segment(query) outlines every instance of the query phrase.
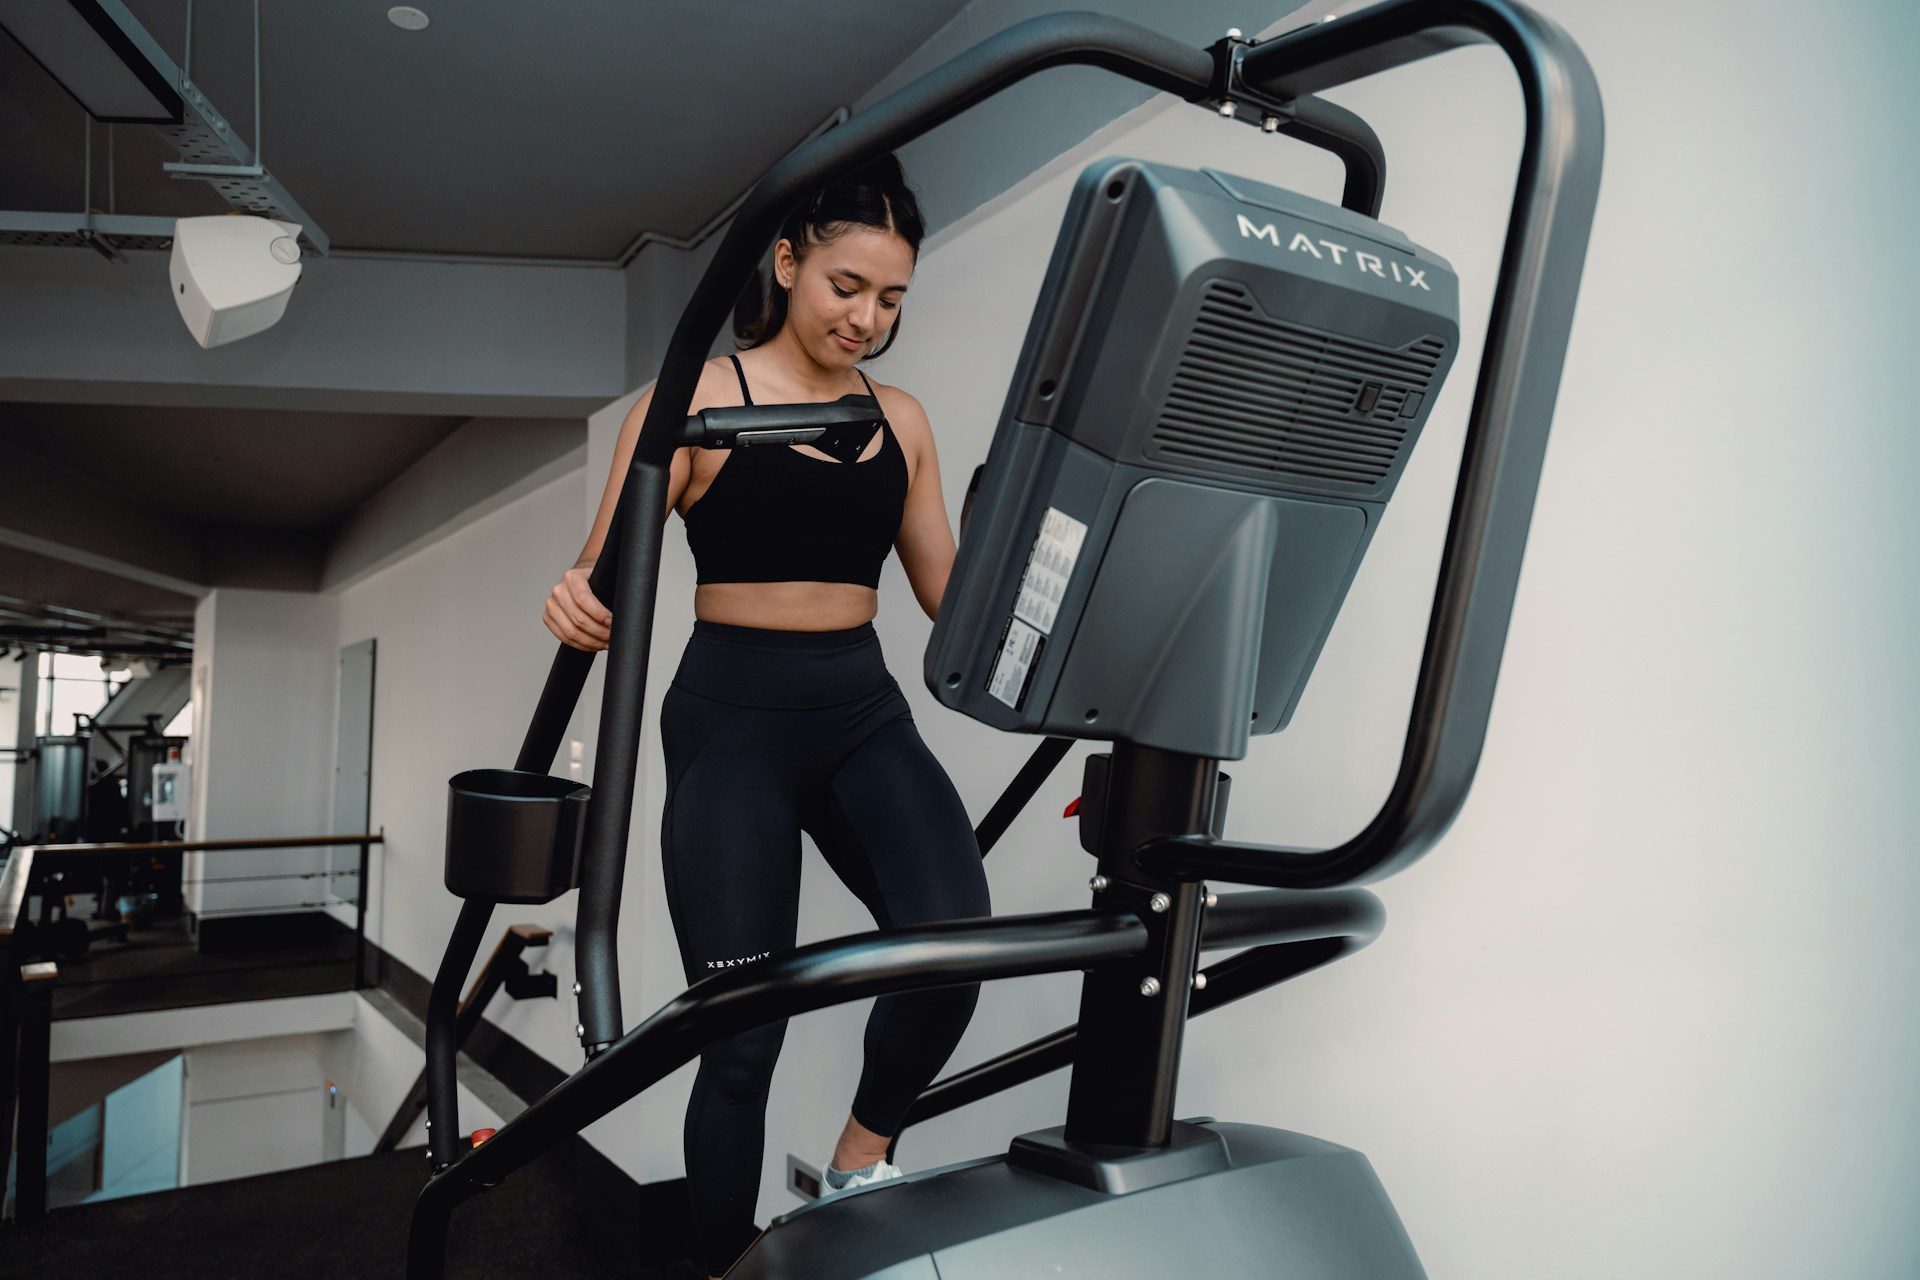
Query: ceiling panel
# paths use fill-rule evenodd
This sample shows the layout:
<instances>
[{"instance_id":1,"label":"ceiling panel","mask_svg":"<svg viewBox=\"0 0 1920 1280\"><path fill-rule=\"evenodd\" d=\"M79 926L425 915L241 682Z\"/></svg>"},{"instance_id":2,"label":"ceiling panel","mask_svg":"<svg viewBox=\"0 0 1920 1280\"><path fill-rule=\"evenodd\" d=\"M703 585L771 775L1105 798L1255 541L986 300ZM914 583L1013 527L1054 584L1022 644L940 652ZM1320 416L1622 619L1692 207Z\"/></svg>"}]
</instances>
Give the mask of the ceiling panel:
<instances>
[{"instance_id":1,"label":"ceiling panel","mask_svg":"<svg viewBox=\"0 0 1920 1280\"><path fill-rule=\"evenodd\" d=\"M0 627L27 626L36 607L75 610L131 622L149 623L171 630L191 630L196 601L192 596L6 544L0 544ZM26 602L26 607L15 607L14 602Z\"/></svg>"},{"instance_id":2,"label":"ceiling panel","mask_svg":"<svg viewBox=\"0 0 1920 1280\"><path fill-rule=\"evenodd\" d=\"M333 530L345 516L450 434L465 418L158 407L0 404L0 458L16 447L65 465L194 525L237 525L296 532Z\"/></svg>"},{"instance_id":3,"label":"ceiling panel","mask_svg":"<svg viewBox=\"0 0 1920 1280\"><path fill-rule=\"evenodd\" d=\"M264 163L341 248L612 259L645 229L686 236L706 223L839 106L850 105L965 6L963 0L892 0L884 5L587 1L538 5L519 0L423 0L432 23L422 32L403 32L385 19L386 5L262 0ZM77 210L81 196L84 124L80 108L7 37L0 38L0 171L8 176L0 207ZM250 0L198 0L191 75L245 137L253 136ZM167 179L158 166L172 155L149 128L117 126L117 211L174 216L225 209L201 183ZM186 0L128 0L129 6L172 58L183 57ZM95 207L105 209L105 126L97 129Z\"/></svg>"}]
</instances>

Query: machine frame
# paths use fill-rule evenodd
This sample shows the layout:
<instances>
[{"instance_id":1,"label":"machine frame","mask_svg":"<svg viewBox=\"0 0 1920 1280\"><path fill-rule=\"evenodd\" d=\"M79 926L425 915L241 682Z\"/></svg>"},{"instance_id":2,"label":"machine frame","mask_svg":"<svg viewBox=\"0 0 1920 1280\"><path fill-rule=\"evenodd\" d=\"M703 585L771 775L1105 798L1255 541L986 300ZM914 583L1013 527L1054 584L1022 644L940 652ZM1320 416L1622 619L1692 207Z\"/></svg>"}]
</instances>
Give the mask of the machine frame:
<instances>
[{"instance_id":1,"label":"machine frame","mask_svg":"<svg viewBox=\"0 0 1920 1280\"><path fill-rule=\"evenodd\" d=\"M1378 902L1352 886L1401 870L1431 848L1461 808L1480 756L1553 412L1598 188L1603 133L1598 89L1586 60L1560 27L1514 0L1389 0L1373 8L1257 43L1231 38L1197 51L1122 20L1088 14L1055 14L1011 27L785 157L749 193L682 315L668 348L592 588L621 620L610 645L591 804L582 845L577 963L585 1066L479 1147L463 1153L454 1106L452 1011L494 905L475 898L464 904L429 1000L430 1157L437 1171L414 1208L409 1277L440 1276L451 1209L624 1102L727 1035L809 1010L886 993L1085 968L1080 1024L928 1090L914 1121L1074 1060L1068 1120L1058 1149L1166 1150L1176 1137L1171 1105L1186 1017L1320 964L1369 939L1378 928ZM789 209L808 193L1048 66L1088 64L1333 151L1347 163L1346 208L1377 218L1386 169L1377 138L1360 119L1313 96L1322 90L1471 43L1496 43L1516 69L1526 109L1526 135L1401 764L1384 805L1357 835L1330 850L1228 842L1216 833L1217 761L1120 742L1105 767L1094 909L839 938L703 981L623 1035L614 940L634 785L670 464L702 366L734 302ZM550 769L592 657L561 647L515 766L538 773ZM1210 971L1235 979L1194 994L1198 953L1217 944L1252 947ZM1272 888L1213 900L1203 877Z\"/></svg>"}]
</instances>

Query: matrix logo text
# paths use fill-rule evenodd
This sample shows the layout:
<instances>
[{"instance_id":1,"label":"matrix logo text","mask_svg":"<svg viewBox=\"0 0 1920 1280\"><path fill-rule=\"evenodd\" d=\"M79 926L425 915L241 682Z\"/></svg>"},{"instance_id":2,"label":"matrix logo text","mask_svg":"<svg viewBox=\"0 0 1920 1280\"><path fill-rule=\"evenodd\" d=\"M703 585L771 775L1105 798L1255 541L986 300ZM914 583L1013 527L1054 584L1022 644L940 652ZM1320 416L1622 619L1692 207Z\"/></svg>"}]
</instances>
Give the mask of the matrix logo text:
<instances>
[{"instance_id":1,"label":"matrix logo text","mask_svg":"<svg viewBox=\"0 0 1920 1280\"><path fill-rule=\"evenodd\" d=\"M1375 254L1354 250L1348 246L1324 239L1315 240L1297 231L1285 246L1290 251L1307 253L1323 261L1330 260L1336 265L1343 265L1350 259L1355 268L1384 279L1389 278L1412 287L1432 292L1425 279L1426 271L1383 259ZM1243 214L1237 214L1241 236L1267 241L1277 248L1282 247L1279 233L1274 224L1257 225Z\"/></svg>"}]
</instances>

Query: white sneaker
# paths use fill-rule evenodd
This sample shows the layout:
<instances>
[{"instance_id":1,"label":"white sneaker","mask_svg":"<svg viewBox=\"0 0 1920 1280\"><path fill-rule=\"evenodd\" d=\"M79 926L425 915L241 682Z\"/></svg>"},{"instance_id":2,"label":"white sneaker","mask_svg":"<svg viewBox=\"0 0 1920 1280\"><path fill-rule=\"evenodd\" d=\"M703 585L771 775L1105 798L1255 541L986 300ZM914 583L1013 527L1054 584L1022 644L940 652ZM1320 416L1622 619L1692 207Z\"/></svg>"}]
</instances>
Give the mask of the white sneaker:
<instances>
[{"instance_id":1,"label":"white sneaker","mask_svg":"<svg viewBox=\"0 0 1920 1280\"><path fill-rule=\"evenodd\" d=\"M871 1173L856 1174L844 1186L836 1188L823 1184L822 1199L861 1187L902 1177L903 1171L883 1158L874 1167Z\"/></svg>"}]
</instances>

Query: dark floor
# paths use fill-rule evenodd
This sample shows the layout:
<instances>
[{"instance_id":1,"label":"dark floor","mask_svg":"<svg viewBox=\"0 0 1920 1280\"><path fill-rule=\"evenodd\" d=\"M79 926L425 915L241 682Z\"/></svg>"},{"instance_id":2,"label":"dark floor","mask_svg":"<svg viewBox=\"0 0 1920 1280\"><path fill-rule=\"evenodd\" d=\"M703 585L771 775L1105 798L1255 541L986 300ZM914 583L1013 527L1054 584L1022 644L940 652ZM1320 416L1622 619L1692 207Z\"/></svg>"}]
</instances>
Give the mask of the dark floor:
<instances>
[{"instance_id":1,"label":"dark floor","mask_svg":"<svg viewBox=\"0 0 1920 1280\"><path fill-rule=\"evenodd\" d=\"M409 1214L427 1172L422 1149L413 1149L245 1179L55 1210L41 1224L0 1226L0 1273L26 1280L219 1280L260 1277L266 1280L398 1280L403 1276ZM604 1235L579 1213L570 1165L564 1151L543 1158L454 1212L446 1280L616 1280L687 1280L700 1274L690 1263L655 1257L642 1222L608 1223L603 1229L631 1236ZM661 1223L670 1234L679 1224Z\"/></svg>"},{"instance_id":2,"label":"dark floor","mask_svg":"<svg viewBox=\"0 0 1920 1280\"><path fill-rule=\"evenodd\" d=\"M288 944L201 952L188 935L184 918L157 921L152 929L131 929L127 943L100 942L79 960L61 960L53 997L53 1018L59 1020L344 991L353 989L354 935L330 919L327 931Z\"/></svg>"}]
</instances>

